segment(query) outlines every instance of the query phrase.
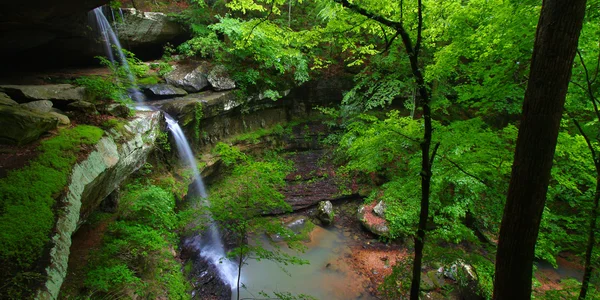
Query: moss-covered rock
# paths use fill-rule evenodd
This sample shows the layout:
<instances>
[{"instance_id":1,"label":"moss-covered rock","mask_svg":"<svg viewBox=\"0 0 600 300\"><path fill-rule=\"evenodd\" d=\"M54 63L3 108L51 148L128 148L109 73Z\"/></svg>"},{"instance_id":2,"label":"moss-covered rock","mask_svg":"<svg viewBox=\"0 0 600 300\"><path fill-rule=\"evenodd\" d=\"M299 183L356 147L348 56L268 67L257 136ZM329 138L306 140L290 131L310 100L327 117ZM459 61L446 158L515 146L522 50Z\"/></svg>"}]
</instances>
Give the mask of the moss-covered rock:
<instances>
[{"instance_id":1,"label":"moss-covered rock","mask_svg":"<svg viewBox=\"0 0 600 300\"><path fill-rule=\"evenodd\" d=\"M317 210L317 218L325 225L331 225L334 221L335 215L332 204L330 201L320 201Z\"/></svg>"},{"instance_id":2,"label":"moss-covered rock","mask_svg":"<svg viewBox=\"0 0 600 300\"><path fill-rule=\"evenodd\" d=\"M40 135L57 127L59 122L57 117L49 114L41 113L17 106L12 106L0 105L0 128L3 128L0 132L0 143L6 144L21 145L29 143L39 138Z\"/></svg>"},{"instance_id":3,"label":"moss-covered rock","mask_svg":"<svg viewBox=\"0 0 600 300\"><path fill-rule=\"evenodd\" d=\"M95 144L94 149L84 160L76 164L72 169L65 196L59 200L60 211L56 213L58 219L55 226L57 232L51 237L50 262L45 270L48 278L43 287L37 294L38 299L55 299L66 275L71 243L71 236L80 223L100 205L101 201L119 186L124 179L143 165L148 154L153 148L161 126L162 116L161 112L144 112L137 114L133 120L124 125L124 129L129 134L123 134L115 130L111 130Z\"/></svg>"}]
</instances>

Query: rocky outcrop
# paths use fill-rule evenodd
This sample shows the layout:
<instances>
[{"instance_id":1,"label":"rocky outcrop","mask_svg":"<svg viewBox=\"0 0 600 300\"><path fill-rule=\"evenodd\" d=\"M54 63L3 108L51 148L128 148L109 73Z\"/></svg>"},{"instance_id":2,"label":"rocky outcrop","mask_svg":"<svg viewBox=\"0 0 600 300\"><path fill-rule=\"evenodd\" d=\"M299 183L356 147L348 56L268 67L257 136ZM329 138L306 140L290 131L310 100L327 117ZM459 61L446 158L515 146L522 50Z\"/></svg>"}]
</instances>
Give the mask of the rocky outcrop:
<instances>
[{"instance_id":1,"label":"rocky outcrop","mask_svg":"<svg viewBox=\"0 0 600 300\"><path fill-rule=\"evenodd\" d=\"M235 82L231 79L224 66L218 65L213 68L209 73L207 77L208 81L215 91L231 90L236 88Z\"/></svg>"},{"instance_id":2,"label":"rocky outcrop","mask_svg":"<svg viewBox=\"0 0 600 300\"><path fill-rule=\"evenodd\" d=\"M227 71L223 65L218 65L214 66L205 61L200 62L190 62L176 65L174 70L165 76L167 83L181 88L189 92L196 92L210 88L215 91L222 91L235 89L236 85L227 72Z\"/></svg>"},{"instance_id":3,"label":"rocky outcrop","mask_svg":"<svg viewBox=\"0 0 600 300\"><path fill-rule=\"evenodd\" d=\"M15 105L0 105L0 129L0 143L5 144L21 145L29 143L39 138L40 135L50 130L55 129L58 125L59 121L57 117L46 113L42 113L34 111Z\"/></svg>"},{"instance_id":4,"label":"rocky outcrop","mask_svg":"<svg viewBox=\"0 0 600 300\"><path fill-rule=\"evenodd\" d=\"M178 97L184 96L188 94L185 90L173 86L168 84L153 84L151 85L140 85L139 88L143 91L145 95L152 99L158 99Z\"/></svg>"},{"instance_id":5,"label":"rocky outcrop","mask_svg":"<svg viewBox=\"0 0 600 300\"><path fill-rule=\"evenodd\" d=\"M148 47L160 46L162 48L166 43L173 42L187 38L189 35L185 28L172 17L170 17L163 13L157 12L144 12L133 9L122 9L124 20L117 23L117 30L119 34L119 38L123 44L131 48Z\"/></svg>"},{"instance_id":6,"label":"rocky outcrop","mask_svg":"<svg viewBox=\"0 0 600 300\"><path fill-rule=\"evenodd\" d=\"M55 84L53 85L0 85L0 91L5 93L14 100L20 103L24 103L42 100L49 100L56 106L64 106L71 102L86 100L85 91L84 87L78 87L68 84ZM65 105L60 105L63 101Z\"/></svg>"},{"instance_id":7,"label":"rocky outcrop","mask_svg":"<svg viewBox=\"0 0 600 300\"><path fill-rule=\"evenodd\" d=\"M208 78L207 78L209 71L209 65L204 62L199 64L187 64L177 65L174 70L167 74L165 77L166 82L171 85L181 88L188 92L198 92L204 89L209 86Z\"/></svg>"},{"instance_id":8,"label":"rocky outcrop","mask_svg":"<svg viewBox=\"0 0 600 300\"><path fill-rule=\"evenodd\" d=\"M133 172L143 165L149 152L152 148L161 126L162 116L161 112L139 112L134 119L124 126L124 132L110 131L96 144L94 150L82 161L74 166L66 194L59 202L57 215L56 232L52 238L52 246L50 250L50 263L46 268L48 278L43 287L37 294L37 299L55 299L58 293L66 274L71 244L71 236L81 222L85 220L90 213L100 205L101 201L117 188L122 181Z\"/></svg>"}]
</instances>

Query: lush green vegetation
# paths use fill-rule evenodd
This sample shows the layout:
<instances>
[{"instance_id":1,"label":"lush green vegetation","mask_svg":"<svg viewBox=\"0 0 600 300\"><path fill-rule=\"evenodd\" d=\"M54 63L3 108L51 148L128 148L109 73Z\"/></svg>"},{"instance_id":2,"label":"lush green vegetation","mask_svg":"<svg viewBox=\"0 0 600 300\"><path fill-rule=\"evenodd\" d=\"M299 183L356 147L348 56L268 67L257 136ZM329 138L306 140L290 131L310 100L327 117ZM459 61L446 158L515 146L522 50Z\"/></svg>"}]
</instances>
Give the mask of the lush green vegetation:
<instances>
[{"instance_id":1,"label":"lush green vegetation","mask_svg":"<svg viewBox=\"0 0 600 300\"><path fill-rule=\"evenodd\" d=\"M2 293L14 297L20 297L19 292L27 288L29 280L33 279L35 273L29 273L36 265L42 254L44 247L49 240L55 221L56 200L67 184L72 167L76 162L79 154L84 151L85 146L95 144L103 136L103 131L96 127L83 125L70 128L60 129L57 135L40 143L38 156L30 162L28 166L9 172L7 177L0 179L0 239L2 246L0 252L0 260L3 266L1 277L4 283Z\"/></svg>"},{"instance_id":2,"label":"lush green vegetation","mask_svg":"<svg viewBox=\"0 0 600 300\"><path fill-rule=\"evenodd\" d=\"M110 225L104 237L103 246L92 258L85 282L85 287L89 290L88 294L94 298L115 297L131 297L135 295L146 298L156 298L165 297L171 299L180 299L187 298L188 286L181 271L181 264L175 260L173 246L178 244L178 236L174 230L179 227L178 217L175 212L175 200L172 193L160 187L152 185L132 184L127 186L120 203L116 221Z\"/></svg>"},{"instance_id":3,"label":"lush green vegetation","mask_svg":"<svg viewBox=\"0 0 600 300\"><path fill-rule=\"evenodd\" d=\"M320 0L293 3L281 0L254 0L256 1L198 2L180 16L193 28L195 37L177 48L185 56L208 58L225 64L244 92L262 91L278 98L277 92L288 86L326 75L348 72L355 76L354 87L346 93L340 109L327 111L336 117L332 123L339 133L328 140L339 147L338 156L343 163L341 173L371 187L372 191L367 201L383 200L387 205L386 218L390 225L393 237L414 237L419 217L422 146L425 123L422 119L423 114L433 117L431 205L427 235L433 242L428 247L435 248L438 241L456 243L466 242L484 247L497 241L509 180L521 109L524 99L537 24L541 7L541 1L401 1L397 2ZM589 239L590 214L594 209L596 178L598 115L596 98L598 62L598 16L595 12L596 0L588 5L566 106L568 115L561 128L536 251L537 257L555 264L557 255L567 253L583 256ZM407 55L406 38L417 42L418 69L425 81L419 86ZM490 262L494 260L493 246L482 265L488 279L479 293L491 297ZM418 87L425 87L430 99L419 99ZM389 110L391 106L404 108L384 114L374 113L377 109ZM421 109L423 100L430 100L431 114ZM592 261L594 266L599 266L597 242ZM406 37L396 29L401 23L407 31ZM419 16L418 3L422 3L422 24ZM249 135L243 139L257 140L264 132L257 137Z\"/></svg>"}]
</instances>

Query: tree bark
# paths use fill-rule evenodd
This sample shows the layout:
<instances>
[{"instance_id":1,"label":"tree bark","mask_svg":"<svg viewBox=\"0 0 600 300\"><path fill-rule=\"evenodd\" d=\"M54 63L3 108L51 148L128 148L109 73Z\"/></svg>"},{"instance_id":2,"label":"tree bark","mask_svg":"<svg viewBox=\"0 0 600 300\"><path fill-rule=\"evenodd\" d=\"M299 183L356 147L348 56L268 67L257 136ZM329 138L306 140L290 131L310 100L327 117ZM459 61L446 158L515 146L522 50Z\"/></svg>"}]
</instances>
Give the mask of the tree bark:
<instances>
[{"instance_id":1,"label":"tree bark","mask_svg":"<svg viewBox=\"0 0 600 300\"><path fill-rule=\"evenodd\" d=\"M527 90L525 96L509 189L501 226L496 261L496 269L493 299L501 300L506 299L518 300L531 298L532 269L535 246L542 214L545 204L547 190L558 133L573 62L586 6L586 0L544 0L537 29Z\"/></svg>"}]
</instances>

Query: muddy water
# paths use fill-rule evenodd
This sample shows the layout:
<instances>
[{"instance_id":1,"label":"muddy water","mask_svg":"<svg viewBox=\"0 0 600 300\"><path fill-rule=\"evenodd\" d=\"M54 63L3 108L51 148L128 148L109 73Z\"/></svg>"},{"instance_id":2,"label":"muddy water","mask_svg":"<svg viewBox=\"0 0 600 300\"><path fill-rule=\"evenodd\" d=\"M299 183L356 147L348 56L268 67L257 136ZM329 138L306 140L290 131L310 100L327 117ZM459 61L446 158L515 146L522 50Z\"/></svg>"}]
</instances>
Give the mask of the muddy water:
<instances>
[{"instance_id":1,"label":"muddy water","mask_svg":"<svg viewBox=\"0 0 600 300\"><path fill-rule=\"evenodd\" d=\"M263 292L274 296L273 292L291 293L292 295L305 294L320 299L376 299L365 291L366 285L361 279L356 271L348 265L344 257L348 256L350 250L347 245L349 241L340 230L335 228L327 229L316 226L311 235L311 241L304 244L309 248L303 253L298 253L287 249L286 252L297 257L310 261L310 265L301 265L281 266L271 261L261 260L263 261L249 260L242 270L243 283L245 288L241 287L240 299L249 298L264 298L258 293ZM234 290L232 299L236 299L237 294Z\"/></svg>"},{"instance_id":2,"label":"muddy water","mask_svg":"<svg viewBox=\"0 0 600 300\"><path fill-rule=\"evenodd\" d=\"M582 281L584 272L581 266L571 263L567 261L561 257L557 257L557 269L554 268L551 263L544 261L536 261L535 264L540 272L551 273L555 273L555 277L559 278L560 280L572 278L577 280L580 282Z\"/></svg>"}]
</instances>

